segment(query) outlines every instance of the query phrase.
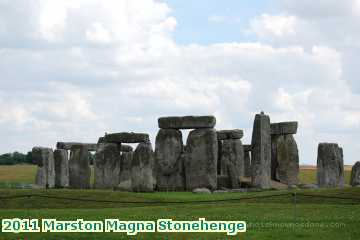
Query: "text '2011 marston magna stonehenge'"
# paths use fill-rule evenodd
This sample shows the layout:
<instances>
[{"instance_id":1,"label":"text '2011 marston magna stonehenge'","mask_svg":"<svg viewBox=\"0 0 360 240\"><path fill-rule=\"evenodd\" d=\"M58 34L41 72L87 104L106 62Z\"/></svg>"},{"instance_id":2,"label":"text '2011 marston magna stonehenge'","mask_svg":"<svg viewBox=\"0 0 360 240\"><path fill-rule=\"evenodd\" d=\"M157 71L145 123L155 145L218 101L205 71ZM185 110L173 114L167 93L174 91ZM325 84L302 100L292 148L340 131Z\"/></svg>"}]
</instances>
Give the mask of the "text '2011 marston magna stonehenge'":
<instances>
[{"instance_id":1,"label":"text '2011 marston magna stonehenge'","mask_svg":"<svg viewBox=\"0 0 360 240\"><path fill-rule=\"evenodd\" d=\"M269 116L262 112L255 115L251 144L243 144L241 139L245 135L242 129L215 130L216 118L212 116L193 116L163 117L158 119L159 130L156 137L154 152L148 133L123 132L106 134L98 139L98 143L58 142L55 151L49 148L35 147L32 150L33 161L38 165L35 182L38 186L46 188L65 188L86 189L90 188L140 192L167 191L192 191L196 193L209 193L214 190L221 191L244 191L248 188L265 189L271 188L272 184L279 184L291 186L298 185L299 165L299 154L297 144L294 137L298 130L298 122L287 122L271 123ZM319 187L341 187L344 183L343 151L337 144L321 143L318 148L317 182ZM353 166L351 178L351 185L355 186L360 185L360 162ZM96 151L93 162L94 170L94 184L90 182L91 171L90 162L91 151ZM186 140L183 140L182 129L191 129Z\"/></svg>"}]
</instances>

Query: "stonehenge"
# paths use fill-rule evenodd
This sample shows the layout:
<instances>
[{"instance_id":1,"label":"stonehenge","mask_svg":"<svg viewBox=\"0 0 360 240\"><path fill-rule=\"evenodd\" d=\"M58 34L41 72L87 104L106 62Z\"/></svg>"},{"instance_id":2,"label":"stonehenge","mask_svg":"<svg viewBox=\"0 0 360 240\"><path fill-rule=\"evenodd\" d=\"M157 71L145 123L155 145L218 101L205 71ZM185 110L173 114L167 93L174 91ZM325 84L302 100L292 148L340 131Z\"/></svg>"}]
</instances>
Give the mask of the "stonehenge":
<instances>
[{"instance_id":1,"label":"stonehenge","mask_svg":"<svg viewBox=\"0 0 360 240\"><path fill-rule=\"evenodd\" d=\"M253 127L252 140L251 144L252 146L251 156L252 178L252 185L258 188L263 189L267 189L271 187L270 183L271 177L271 143L270 120L269 116L261 112L260 114L256 114L254 121Z\"/></svg>"},{"instance_id":2,"label":"stonehenge","mask_svg":"<svg viewBox=\"0 0 360 240\"><path fill-rule=\"evenodd\" d=\"M317 183L319 187L342 187L344 184L344 177L343 154L343 150L338 144L334 143L320 143L318 146L317 170Z\"/></svg>"},{"instance_id":3,"label":"stonehenge","mask_svg":"<svg viewBox=\"0 0 360 240\"><path fill-rule=\"evenodd\" d=\"M97 143L63 142L57 142L54 152L51 148L37 147L32 148L33 161L38 165L35 184L45 188L104 189L138 192L169 191L209 192L230 191L247 191L274 188L275 183L287 187L301 186L298 179L299 171L299 150L294 136L298 129L298 122L283 122L271 123L269 116L262 112L255 115L251 137L251 144L243 144L244 130L238 129L215 130L216 118L212 116L184 116L162 117L157 120L159 129L155 139L154 150L148 134L144 133L127 132L109 133L99 138ZM317 170L317 187L342 187L344 183L343 150L336 143L320 143L318 147ZM360 161L352 167L351 180L351 186L360 186ZM187 139L183 139L183 130L190 130ZM95 151L93 164L90 161L91 151ZM93 167L94 181L91 182L91 167Z\"/></svg>"},{"instance_id":4,"label":"stonehenge","mask_svg":"<svg viewBox=\"0 0 360 240\"><path fill-rule=\"evenodd\" d=\"M350 185L353 186L359 186L360 184L360 161L359 161L355 163L352 168L351 172Z\"/></svg>"},{"instance_id":5,"label":"stonehenge","mask_svg":"<svg viewBox=\"0 0 360 240\"><path fill-rule=\"evenodd\" d=\"M35 147L32 150L32 156L33 160L37 165L38 166L35 178L35 184L42 187L47 188L53 188L55 185L55 176L54 155L53 150L49 148Z\"/></svg>"},{"instance_id":6,"label":"stonehenge","mask_svg":"<svg viewBox=\"0 0 360 240\"><path fill-rule=\"evenodd\" d=\"M299 162L299 158L297 144L293 135L297 133L298 122L281 122L279 123L272 123L271 126L271 179L278 181L289 186L298 184Z\"/></svg>"}]
</instances>

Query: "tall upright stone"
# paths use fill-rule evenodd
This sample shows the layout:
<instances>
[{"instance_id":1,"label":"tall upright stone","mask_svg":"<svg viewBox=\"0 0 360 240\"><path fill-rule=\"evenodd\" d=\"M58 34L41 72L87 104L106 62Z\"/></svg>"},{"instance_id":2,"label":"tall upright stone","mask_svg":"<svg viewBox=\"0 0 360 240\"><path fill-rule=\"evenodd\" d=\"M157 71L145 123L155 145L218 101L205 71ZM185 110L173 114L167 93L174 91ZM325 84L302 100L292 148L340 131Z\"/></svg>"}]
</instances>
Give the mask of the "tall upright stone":
<instances>
[{"instance_id":1,"label":"tall upright stone","mask_svg":"<svg viewBox=\"0 0 360 240\"><path fill-rule=\"evenodd\" d=\"M286 135L272 135L272 156L271 163L272 179L288 185L294 185L298 184L299 164L299 160L298 149L297 144L292 134L288 134Z\"/></svg>"},{"instance_id":2,"label":"tall upright stone","mask_svg":"<svg viewBox=\"0 0 360 240\"><path fill-rule=\"evenodd\" d=\"M84 145L73 145L71 148L71 154L69 162L69 186L70 188L79 189L89 189L90 187L90 178L91 174L89 154L88 148Z\"/></svg>"},{"instance_id":3,"label":"tall upright stone","mask_svg":"<svg viewBox=\"0 0 360 240\"><path fill-rule=\"evenodd\" d=\"M343 152L342 148L337 145L339 144L333 143L320 143L318 146L317 170L317 182L320 187L342 187L344 184L344 173L343 156Z\"/></svg>"},{"instance_id":4,"label":"tall upright stone","mask_svg":"<svg viewBox=\"0 0 360 240\"><path fill-rule=\"evenodd\" d=\"M107 189L115 187L119 184L120 180L120 150L117 143L100 143L95 155L94 168L94 173L95 177L94 182L94 188L103 189Z\"/></svg>"},{"instance_id":5,"label":"tall upright stone","mask_svg":"<svg viewBox=\"0 0 360 240\"><path fill-rule=\"evenodd\" d=\"M218 146L218 142L217 137L216 130L212 129L195 129L190 132L187 141L185 152L185 169L186 185L186 189L191 191L196 188L207 188L214 191L217 187L217 168Z\"/></svg>"},{"instance_id":6,"label":"tall upright stone","mask_svg":"<svg viewBox=\"0 0 360 240\"><path fill-rule=\"evenodd\" d=\"M247 177L251 177L251 154L250 156L251 150L251 145L244 145L244 176Z\"/></svg>"},{"instance_id":7,"label":"tall upright stone","mask_svg":"<svg viewBox=\"0 0 360 240\"><path fill-rule=\"evenodd\" d=\"M299 165L299 157L297 144L293 135L297 133L298 123L294 121L292 122L286 122L272 123L271 126L272 157L271 158L271 179L278 181L284 184L290 185L294 185L298 183Z\"/></svg>"},{"instance_id":8,"label":"tall upright stone","mask_svg":"<svg viewBox=\"0 0 360 240\"><path fill-rule=\"evenodd\" d=\"M270 120L269 116L261 112L261 114L256 114L254 122L252 138L251 167L252 165L252 185L259 188L266 189L271 187L270 183L271 181L271 145L270 124Z\"/></svg>"},{"instance_id":9,"label":"tall upright stone","mask_svg":"<svg viewBox=\"0 0 360 240\"><path fill-rule=\"evenodd\" d=\"M53 188L55 185L55 175L54 156L52 148L34 147L32 150L32 156L33 160L37 165L38 166L36 175L35 180L35 184L45 188Z\"/></svg>"},{"instance_id":10,"label":"tall upright stone","mask_svg":"<svg viewBox=\"0 0 360 240\"><path fill-rule=\"evenodd\" d=\"M57 188L61 188L68 187L69 185L69 166L68 151L64 149L56 149L55 151L54 149L55 175L55 187Z\"/></svg>"},{"instance_id":11,"label":"tall upright stone","mask_svg":"<svg viewBox=\"0 0 360 240\"><path fill-rule=\"evenodd\" d=\"M128 151L130 152L123 152L121 153L120 164L120 173L119 182L127 181L131 181L131 165L133 157L133 151Z\"/></svg>"},{"instance_id":12,"label":"tall upright stone","mask_svg":"<svg viewBox=\"0 0 360 240\"><path fill-rule=\"evenodd\" d=\"M360 161L359 161L355 163L352 168L351 172L350 185L353 186L359 186L360 184Z\"/></svg>"},{"instance_id":13,"label":"tall upright stone","mask_svg":"<svg viewBox=\"0 0 360 240\"><path fill-rule=\"evenodd\" d=\"M240 139L227 139L222 141L221 166L221 174L229 176L230 188L240 188L240 177L244 177L244 151L242 143Z\"/></svg>"},{"instance_id":14,"label":"tall upright stone","mask_svg":"<svg viewBox=\"0 0 360 240\"><path fill-rule=\"evenodd\" d=\"M183 167L183 159L181 156L183 151L183 147L182 136L181 131L174 129L160 129L158 133L156 138L155 149L155 162L156 186L159 191L180 191L185 190L185 179Z\"/></svg>"},{"instance_id":15,"label":"tall upright stone","mask_svg":"<svg viewBox=\"0 0 360 240\"><path fill-rule=\"evenodd\" d=\"M132 188L134 192L153 192L155 183L155 178L153 174L154 158L154 153L150 142L142 142L144 143L139 143L137 147L134 152L132 161L131 166L132 167L131 172L131 182Z\"/></svg>"}]
</instances>

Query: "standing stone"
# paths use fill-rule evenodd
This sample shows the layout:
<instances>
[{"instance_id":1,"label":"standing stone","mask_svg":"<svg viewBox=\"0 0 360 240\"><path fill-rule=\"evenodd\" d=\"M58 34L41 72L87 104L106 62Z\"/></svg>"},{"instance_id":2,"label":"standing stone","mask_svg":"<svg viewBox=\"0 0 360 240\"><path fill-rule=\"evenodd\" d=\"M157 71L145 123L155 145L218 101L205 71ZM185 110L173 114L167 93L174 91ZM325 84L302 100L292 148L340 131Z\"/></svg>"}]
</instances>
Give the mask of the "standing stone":
<instances>
[{"instance_id":1,"label":"standing stone","mask_svg":"<svg viewBox=\"0 0 360 240\"><path fill-rule=\"evenodd\" d=\"M145 142L147 143L142 143L138 144L137 148L135 149L131 166L131 180L132 188L134 192L153 192L155 183L155 180L153 174L154 157L154 153L150 142Z\"/></svg>"},{"instance_id":2,"label":"standing stone","mask_svg":"<svg viewBox=\"0 0 360 240\"><path fill-rule=\"evenodd\" d=\"M120 183L124 181L131 181L131 165L133 157L133 152L131 151L129 152L123 152L121 153L120 164L120 176L119 181Z\"/></svg>"},{"instance_id":3,"label":"standing stone","mask_svg":"<svg viewBox=\"0 0 360 240\"><path fill-rule=\"evenodd\" d=\"M270 123L270 118L262 112L261 114L256 114L254 122L252 138L252 145L251 161L252 171L252 186L259 188L266 189L271 187L270 183L271 181L271 146Z\"/></svg>"},{"instance_id":4,"label":"standing stone","mask_svg":"<svg viewBox=\"0 0 360 240\"><path fill-rule=\"evenodd\" d=\"M240 188L240 177L244 177L244 151L242 143L240 139L228 139L223 141L222 145L221 162L221 174L229 176L230 188Z\"/></svg>"},{"instance_id":5,"label":"standing stone","mask_svg":"<svg viewBox=\"0 0 360 240\"><path fill-rule=\"evenodd\" d=\"M244 145L244 176L247 177L251 177L251 155L250 157L251 149L251 145Z\"/></svg>"},{"instance_id":6,"label":"standing stone","mask_svg":"<svg viewBox=\"0 0 360 240\"><path fill-rule=\"evenodd\" d=\"M94 168L94 173L95 177L94 182L94 188L103 189L113 188L119 184L120 172L120 150L117 143L100 143L95 155Z\"/></svg>"},{"instance_id":7,"label":"standing stone","mask_svg":"<svg viewBox=\"0 0 360 240\"><path fill-rule=\"evenodd\" d=\"M342 187L344 184L344 177L343 154L343 150L335 143L320 143L318 146L317 170L317 182L320 187Z\"/></svg>"},{"instance_id":8,"label":"standing stone","mask_svg":"<svg viewBox=\"0 0 360 240\"><path fill-rule=\"evenodd\" d=\"M272 179L279 181L284 184L290 185L294 185L298 184L299 164L299 160L298 149L297 144L292 134L288 134L286 135L272 135L272 157L271 161Z\"/></svg>"},{"instance_id":9,"label":"standing stone","mask_svg":"<svg viewBox=\"0 0 360 240\"><path fill-rule=\"evenodd\" d=\"M217 168L218 148L218 144L216 130L212 129L197 129L190 132L187 140L186 149L185 171L186 181L186 189L190 191L196 188L207 188L213 190L217 189Z\"/></svg>"},{"instance_id":10,"label":"standing stone","mask_svg":"<svg viewBox=\"0 0 360 240\"><path fill-rule=\"evenodd\" d=\"M90 163L88 148L84 145L74 145L71 149L71 154L69 162L69 186L70 188L79 189L89 189L90 187L90 178L91 174Z\"/></svg>"},{"instance_id":11,"label":"standing stone","mask_svg":"<svg viewBox=\"0 0 360 240\"><path fill-rule=\"evenodd\" d=\"M41 186L45 188L53 188L55 185L55 174L54 157L53 150L49 148L35 147L32 150L32 154L33 162L35 162L38 166L38 167L35 180L35 184Z\"/></svg>"},{"instance_id":12,"label":"standing stone","mask_svg":"<svg viewBox=\"0 0 360 240\"><path fill-rule=\"evenodd\" d=\"M185 190L185 179L183 167L183 159L181 156L183 151L183 147L182 136L181 131L173 129L160 129L158 133L156 138L155 151L155 168L157 188L160 191L178 191Z\"/></svg>"},{"instance_id":13,"label":"standing stone","mask_svg":"<svg viewBox=\"0 0 360 240\"><path fill-rule=\"evenodd\" d=\"M356 186L360 185L360 161L359 161L357 162L356 162L352 168L351 174L350 185L352 186Z\"/></svg>"},{"instance_id":14,"label":"standing stone","mask_svg":"<svg viewBox=\"0 0 360 240\"><path fill-rule=\"evenodd\" d=\"M69 185L69 168L68 155L68 151L64 149L58 149L54 150L55 172L55 187L57 188L61 188L68 187Z\"/></svg>"}]
</instances>

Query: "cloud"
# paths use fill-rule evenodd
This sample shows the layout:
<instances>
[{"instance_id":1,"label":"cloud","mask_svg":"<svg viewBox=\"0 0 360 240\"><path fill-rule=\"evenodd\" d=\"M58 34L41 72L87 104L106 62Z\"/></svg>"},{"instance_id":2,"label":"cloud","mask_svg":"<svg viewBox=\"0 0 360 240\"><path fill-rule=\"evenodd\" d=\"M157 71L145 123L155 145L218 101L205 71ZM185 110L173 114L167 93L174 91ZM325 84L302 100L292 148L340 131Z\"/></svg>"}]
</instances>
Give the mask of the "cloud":
<instances>
[{"instance_id":1,"label":"cloud","mask_svg":"<svg viewBox=\"0 0 360 240\"><path fill-rule=\"evenodd\" d=\"M105 132L126 131L150 132L153 142L157 131L157 118L165 115L214 114L218 120L217 128L241 128L245 130L244 143L250 142L254 114L262 110L269 113L273 122L279 121L296 120L300 122L298 138L302 163L315 163L316 157L315 149L319 141L336 141L345 145L346 156L356 157L354 147L347 145L357 139L354 133L360 128L359 108L353 103L360 101L352 79L347 77L348 71L358 71L353 67L349 70L346 62L352 60L344 58L350 48L341 47L340 41L327 41L329 31L319 29L304 16L299 5L290 6L290 1L275 15L263 14L253 19L249 27L256 35L258 41L225 43L202 45L197 44L183 45L177 44L172 34L176 29L177 21L171 14L171 10L165 3L151 0L131 1L119 0L97 1L51 1L33 0L26 4L21 1L2 2L0 18L0 68L2 75L0 82L0 135L9 136L7 141L0 144L0 151L28 150L35 145L53 146L58 141L94 141ZM357 159L345 158L348 163Z\"/></svg>"}]
</instances>

